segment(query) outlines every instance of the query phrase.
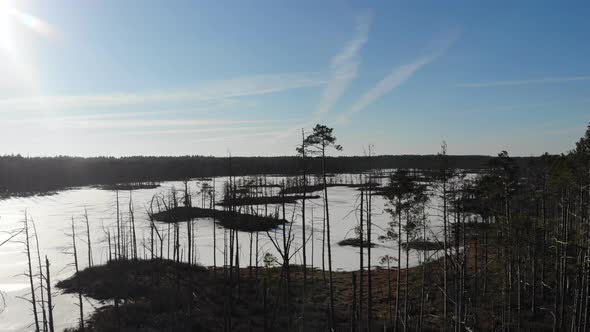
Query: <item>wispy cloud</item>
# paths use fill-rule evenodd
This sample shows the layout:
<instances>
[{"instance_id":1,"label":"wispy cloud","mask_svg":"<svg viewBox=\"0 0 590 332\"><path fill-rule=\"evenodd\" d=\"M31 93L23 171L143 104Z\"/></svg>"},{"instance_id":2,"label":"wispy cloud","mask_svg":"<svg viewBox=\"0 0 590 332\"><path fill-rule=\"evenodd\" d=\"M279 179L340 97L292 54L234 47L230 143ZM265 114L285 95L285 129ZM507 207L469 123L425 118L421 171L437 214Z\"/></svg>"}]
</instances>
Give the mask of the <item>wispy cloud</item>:
<instances>
[{"instance_id":1,"label":"wispy cloud","mask_svg":"<svg viewBox=\"0 0 590 332\"><path fill-rule=\"evenodd\" d=\"M237 139L241 140L249 138L265 136L276 137L278 131L258 131L258 132L246 134L235 135L227 136L207 137L199 138L192 141L195 142L206 142L223 141L227 141L231 142L237 140Z\"/></svg>"},{"instance_id":2,"label":"wispy cloud","mask_svg":"<svg viewBox=\"0 0 590 332\"><path fill-rule=\"evenodd\" d=\"M323 91L315 116L318 120L323 115L329 112L334 106L351 82L356 78L360 61L359 52L368 39L369 26L372 19L372 11L368 11L357 18L357 23L354 37L348 43L344 49L331 59L330 68L330 77Z\"/></svg>"},{"instance_id":3,"label":"wispy cloud","mask_svg":"<svg viewBox=\"0 0 590 332\"><path fill-rule=\"evenodd\" d=\"M29 119L7 120L2 122L3 125L11 126L29 124L41 126L51 126L52 128L69 129L120 129L133 130L143 128L173 128L170 132L183 128L208 126L211 129L216 129L211 126L218 126L254 124L284 123L288 124L302 119L279 119L247 120L241 119L237 120L220 118L202 119L126 119L108 118L104 119L91 117L67 117L53 118L48 121L45 119Z\"/></svg>"},{"instance_id":4,"label":"wispy cloud","mask_svg":"<svg viewBox=\"0 0 590 332\"><path fill-rule=\"evenodd\" d=\"M194 87L185 89L134 93L124 93L93 95L68 95L34 96L20 98L0 99L0 111L31 110L48 110L98 107L106 107L149 104L184 101L207 101L268 94L295 89L325 85L325 80L315 73L296 73L287 74L261 75L214 81Z\"/></svg>"},{"instance_id":5,"label":"wispy cloud","mask_svg":"<svg viewBox=\"0 0 590 332\"><path fill-rule=\"evenodd\" d=\"M509 113L515 111L536 111L544 108L547 106L554 105L558 103L563 103L563 101L556 101L548 101L536 103L528 103L512 105L507 105L495 107L486 107L476 106L469 108L457 110L453 110L449 111L450 115L462 116L467 115L488 113L489 114L494 114Z\"/></svg>"},{"instance_id":6,"label":"wispy cloud","mask_svg":"<svg viewBox=\"0 0 590 332\"><path fill-rule=\"evenodd\" d=\"M339 122L348 122L353 114L357 113L363 110L372 103L382 96L388 93L401 85L414 75L419 70L432 62L445 53L457 37L457 33L453 32L440 41L440 45L435 52L429 54L416 59L409 63L395 68L372 88L363 94L358 101L354 103L350 110L339 115Z\"/></svg>"},{"instance_id":7,"label":"wispy cloud","mask_svg":"<svg viewBox=\"0 0 590 332\"><path fill-rule=\"evenodd\" d=\"M360 64L360 58L359 53L362 48L368 39L369 30L373 15L373 10L367 10L356 18L356 24L354 36L339 53L332 57L330 64L330 72L329 77L322 92L319 104L312 118L308 119L282 131L276 132L275 139L282 139L300 133L301 128L309 127L320 121L321 118L333 108L350 84L358 76L358 68Z\"/></svg>"},{"instance_id":8,"label":"wispy cloud","mask_svg":"<svg viewBox=\"0 0 590 332\"><path fill-rule=\"evenodd\" d=\"M537 79L517 80L493 81L487 82L465 83L456 85L459 87L466 88L485 88L490 87L511 86L522 85L539 84L560 83L564 82L581 81L586 81L590 80L590 76L574 76L570 77L563 77L541 78Z\"/></svg>"},{"instance_id":9,"label":"wispy cloud","mask_svg":"<svg viewBox=\"0 0 590 332\"><path fill-rule=\"evenodd\" d=\"M184 134L207 133L213 133L229 132L233 133L240 132L264 132L272 130L272 132L282 131L291 127L288 126L252 126L240 127L232 126L230 127L205 127L195 128L181 129L177 128L171 129L162 129L154 130L136 131L124 132L121 134L128 135L179 135Z\"/></svg>"}]
</instances>

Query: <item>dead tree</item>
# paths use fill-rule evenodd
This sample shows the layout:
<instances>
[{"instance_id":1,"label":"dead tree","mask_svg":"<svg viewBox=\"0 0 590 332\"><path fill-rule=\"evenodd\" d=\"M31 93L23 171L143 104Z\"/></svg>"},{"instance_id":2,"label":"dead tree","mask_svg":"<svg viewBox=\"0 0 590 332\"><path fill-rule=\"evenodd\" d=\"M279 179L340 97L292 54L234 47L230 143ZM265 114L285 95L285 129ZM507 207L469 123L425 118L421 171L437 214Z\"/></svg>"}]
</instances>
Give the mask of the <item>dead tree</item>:
<instances>
[{"instance_id":1,"label":"dead tree","mask_svg":"<svg viewBox=\"0 0 590 332\"><path fill-rule=\"evenodd\" d=\"M34 235L36 244L37 258L38 262L39 278L39 283L41 300L41 304L43 324L43 331L47 331L47 315L45 305L45 301L44 297L45 297L43 289L43 281L44 279L40 253L39 240L37 231L35 223L31 217L31 223L33 227Z\"/></svg>"},{"instance_id":2,"label":"dead tree","mask_svg":"<svg viewBox=\"0 0 590 332\"><path fill-rule=\"evenodd\" d=\"M84 218L86 227L87 237L88 263L88 267L92 267L93 265L92 253L92 249L90 231L89 220L87 210L88 209L84 208Z\"/></svg>"},{"instance_id":3,"label":"dead tree","mask_svg":"<svg viewBox=\"0 0 590 332\"><path fill-rule=\"evenodd\" d=\"M443 315L444 323L443 327L446 329L447 326L448 312L447 306L449 289L448 288L448 241L447 243L448 235L448 213L447 209L448 191L448 184L450 176L450 171L448 163L447 150L447 144L443 141L439 155L441 162L439 179L442 190L441 196L443 203L443 271L443 295L444 299L443 304Z\"/></svg>"},{"instance_id":4,"label":"dead tree","mask_svg":"<svg viewBox=\"0 0 590 332\"><path fill-rule=\"evenodd\" d=\"M301 146L297 148L297 152L301 155L302 159L302 180L303 192L301 213L302 215L302 235L303 249L302 247L303 263L304 287L307 280L307 268L306 241L306 222L305 213L306 205L307 181L306 149L306 143L304 131L302 128L302 141Z\"/></svg>"},{"instance_id":5,"label":"dead tree","mask_svg":"<svg viewBox=\"0 0 590 332\"><path fill-rule=\"evenodd\" d=\"M271 235L270 231L266 231L269 239L280 256L282 260L282 274L285 278L285 290L286 294L285 297L286 309L288 313L289 328L291 323L291 312L289 308L291 304L290 298L291 286L290 260L304 247L302 246L296 248L292 251L295 238L292 227L295 214L295 209L293 209L293 214L289 223L282 226L282 241L277 238L276 229L273 235ZM282 193L283 200L282 209L283 220L286 220L284 197L284 189ZM283 189L285 188L283 183Z\"/></svg>"},{"instance_id":6,"label":"dead tree","mask_svg":"<svg viewBox=\"0 0 590 332\"><path fill-rule=\"evenodd\" d=\"M137 260L138 256L137 255L137 242L135 225L134 210L132 196L132 191L130 191L129 194L129 216L131 224L131 233L130 235L131 239L132 255L133 259Z\"/></svg>"},{"instance_id":7,"label":"dead tree","mask_svg":"<svg viewBox=\"0 0 590 332\"><path fill-rule=\"evenodd\" d=\"M365 194L363 189L361 189L360 200L360 211L359 234L360 245L359 250L359 282L359 310L359 330L362 330L363 312L363 302L364 280L364 247L363 243L364 239L364 203L364 198Z\"/></svg>"},{"instance_id":8,"label":"dead tree","mask_svg":"<svg viewBox=\"0 0 590 332\"><path fill-rule=\"evenodd\" d=\"M369 332L371 328L373 305L373 300L372 296L373 292L372 287L371 264L371 251L372 219L372 186L370 172L368 180L366 184L366 193L367 197L366 201L367 223L367 240L368 244L367 251L367 274L368 292L367 299L368 303L367 316L367 327ZM368 145L368 151L365 153L368 157L370 170L372 170L372 145Z\"/></svg>"},{"instance_id":9,"label":"dead tree","mask_svg":"<svg viewBox=\"0 0 590 332\"><path fill-rule=\"evenodd\" d=\"M78 294L79 306L79 316L80 322L79 320L80 331L84 331L84 321L83 306L81 286L79 272L78 257L77 253L76 240L76 234L75 229L74 220L72 217L72 226L71 224L72 232L72 241L74 261L76 281L77 281Z\"/></svg>"},{"instance_id":10,"label":"dead tree","mask_svg":"<svg viewBox=\"0 0 590 332\"><path fill-rule=\"evenodd\" d=\"M215 275L217 275L217 263L216 259L217 253L216 235L215 214L215 210L216 190L216 186L215 177L213 177L213 187L210 196L210 209L213 209L213 260Z\"/></svg>"},{"instance_id":11,"label":"dead tree","mask_svg":"<svg viewBox=\"0 0 590 332\"><path fill-rule=\"evenodd\" d=\"M49 330L50 332L54 332L53 306L52 301L51 285L50 268L50 264L48 259L46 255L45 257L46 265L46 273L45 277L47 288L47 298L48 320L48 324Z\"/></svg>"},{"instance_id":12,"label":"dead tree","mask_svg":"<svg viewBox=\"0 0 590 332\"><path fill-rule=\"evenodd\" d=\"M154 215L154 211L153 207L154 201L158 202L155 195L151 198L149 210L148 213L147 211L150 222L151 255L151 259L157 258L157 248L159 247L154 245L155 238L154 237L154 232L159 241L160 253L160 258L163 258L163 247L164 239L158 228L155 223Z\"/></svg>"},{"instance_id":13,"label":"dead tree","mask_svg":"<svg viewBox=\"0 0 590 332\"><path fill-rule=\"evenodd\" d=\"M33 273L31 257L30 235L29 233L28 218L26 210L25 212L24 226L25 234L25 252L27 256L28 268L28 275L30 285L31 295L31 301L32 307L34 317L35 331L38 332L40 331L38 315L37 308L36 293L35 286L33 280Z\"/></svg>"},{"instance_id":14,"label":"dead tree","mask_svg":"<svg viewBox=\"0 0 590 332\"><path fill-rule=\"evenodd\" d=\"M117 230L116 235L117 233L116 246L116 251L115 255L117 259L121 259L121 230L119 202L119 193L117 189L116 194L116 214L117 212L116 220Z\"/></svg>"}]
</instances>

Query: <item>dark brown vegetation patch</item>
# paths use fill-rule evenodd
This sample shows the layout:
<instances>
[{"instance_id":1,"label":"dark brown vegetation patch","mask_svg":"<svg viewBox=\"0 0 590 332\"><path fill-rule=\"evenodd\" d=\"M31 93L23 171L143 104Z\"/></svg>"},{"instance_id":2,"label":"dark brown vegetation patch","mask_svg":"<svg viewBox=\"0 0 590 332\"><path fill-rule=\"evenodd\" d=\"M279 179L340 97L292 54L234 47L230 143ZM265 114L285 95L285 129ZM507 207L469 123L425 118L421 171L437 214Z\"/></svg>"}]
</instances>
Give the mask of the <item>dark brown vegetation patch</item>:
<instances>
[{"instance_id":1,"label":"dark brown vegetation patch","mask_svg":"<svg viewBox=\"0 0 590 332\"><path fill-rule=\"evenodd\" d=\"M287 194L299 194L305 192L309 193L312 192L323 190L323 184L314 184L316 185L300 186L294 186L286 188L279 193ZM376 188L381 186L381 184L374 182L368 183L355 184L339 183L329 183L325 185L328 187L341 187L358 188L369 187Z\"/></svg>"},{"instance_id":2,"label":"dark brown vegetation patch","mask_svg":"<svg viewBox=\"0 0 590 332\"><path fill-rule=\"evenodd\" d=\"M403 248L407 250L409 249L423 251L433 251L437 250L442 249L443 245L440 243L434 241L414 240L416 241L405 242L401 244Z\"/></svg>"},{"instance_id":3,"label":"dark brown vegetation patch","mask_svg":"<svg viewBox=\"0 0 590 332\"><path fill-rule=\"evenodd\" d=\"M285 203L290 204L294 203L304 198L304 195L290 195L286 196L270 196L248 197L231 198L222 200L221 202L216 205L220 206L235 206L254 205L277 204ZM321 197L317 195L306 195L305 198L308 199L317 199Z\"/></svg>"},{"instance_id":4,"label":"dark brown vegetation patch","mask_svg":"<svg viewBox=\"0 0 590 332\"><path fill-rule=\"evenodd\" d=\"M126 191L135 190L150 189L154 189L160 187L160 183L150 182L142 183L144 182L140 183L123 183L109 184L101 185L99 188L103 190L115 190Z\"/></svg>"},{"instance_id":5,"label":"dark brown vegetation patch","mask_svg":"<svg viewBox=\"0 0 590 332\"><path fill-rule=\"evenodd\" d=\"M100 300L109 300L109 304L97 310L85 324L85 331L221 331L225 327L232 331L273 331L302 330L323 331L327 329L328 295L324 284L317 275L314 283L308 282L307 291L304 299L300 282L292 281L288 298L280 268L272 268L256 272L246 269L233 269L232 276L220 269L216 270L171 261L155 259L156 260L112 261L105 265L89 268L66 280L59 282L57 286L68 293L81 292L87 296ZM346 312L338 312L339 328L345 328ZM305 319L300 319L297 314L302 303L306 305Z\"/></svg>"},{"instance_id":6,"label":"dark brown vegetation patch","mask_svg":"<svg viewBox=\"0 0 590 332\"><path fill-rule=\"evenodd\" d=\"M364 239L362 242L360 238L348 238L338 242L339 246L344 246L361 247L366 248L370 246L372 248L376 246L374 243L370 243Z\"/></svg>"},{"instance_id":7,"label":"dark brown vegetation patch","mask_svg":"<svg viewBox=\"0 0 590 332\"><path fill-rule=\"evenodd\" d=\"M158 221L170 223L181 222L199 218L211 218L217 221L217 223L226 228L231 229L248 232L265 231L272 229L287 222L285 220L267 216L260 216L248 214L243 214L238 212L199 208L195 207L178 207L168 210L159 212L154 214L153 218Z\"/></svg>"}]
</instances>

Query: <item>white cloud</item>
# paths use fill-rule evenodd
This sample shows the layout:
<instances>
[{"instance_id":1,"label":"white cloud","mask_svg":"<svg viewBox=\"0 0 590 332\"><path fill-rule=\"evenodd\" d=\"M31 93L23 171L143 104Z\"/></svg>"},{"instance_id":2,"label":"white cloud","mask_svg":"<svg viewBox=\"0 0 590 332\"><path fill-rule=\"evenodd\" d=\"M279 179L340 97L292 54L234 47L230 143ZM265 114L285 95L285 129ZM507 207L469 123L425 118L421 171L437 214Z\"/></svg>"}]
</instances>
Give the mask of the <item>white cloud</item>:
<instances>
[{"instance_id":1,"label":"white cloud","mask_svg":"<svg viewBox=\"0 0 590 332\"><path fill-rule=\"evenodd\" d=\"M175 128L173 129L163 129L140 131L121 132L120 134L128 135L174 135L187 134L204 133L235 132L253 131L258 132L264 131L273 130L273 132L280 131L290 128L287 126L260 126L238 127L233 126L231 127L205 127L182 129Z\"/></svg>"},{"instance_id":2,"label":"white cloud","mask_svg":"<svg viewBox=\"0 0 590 332\"><path fill-rule=\"evenodd\" d=\"M363 94L358 101L354 103L350 110L339 115L339 122L348 122L352 115L361 111L382 96L388 93L405 82L415 74L419 70L423 67L429 64L443 54L457 37L457 33L452 33L440 41L441 45L438 50L428 55L419 58L409 63L393 69L390 73L373 87Z\"/></svg>"},{"instance_id":3,"label":"white cloud","mask_svg":"<svg viewBox=\"0 0 590 332\"><path fill-rule=\"evenodd\" d=\"M577 81L585 81L590 80L590 76L574 76L572 77L564 77L542 78L538 79L516 80L496 81L458 84L457 87L468 88L484 88L488 87L511 86L519 85L540 84L557 83Z\"/></svg>"},{"instance_id":4,"label":"white cloud","mask_svg":"<svg viewBox=\"0 0 590 332\"><path fill-rule=\"evenodd\" d=\"M370 23L372 18L372 12L369 11L357 18L357 24L355 34L343 50L331 59L330 70L330 77L323 91L319 105L315 115L318 120L323 115L329 112L334 106L351 82L356 78L360 61L358 54L363 46L367 42Z\"/></svg>"},{"instance_id":5,"label":"white cloud","mask_svg":"<svg viewBox=\"0 0 590 332\"><path fill-rule=\"evenodd\" d=\"M214 81L206 83L196 87L178 90L144 92L138 93L122 93L95 95L68 95L34 96L0 99L0 112L4 112L28 110L58 110L78 108L82 109L94 107L106 107L162 103L182 101L203 101L222 100L230 98L269 94L294 89L321 86L326 82L314 73L296 73L287 74L262 75Z\"/></svg>"},{"instance_id":6,"label":"white cloud","mask_svg":"<svg viewBox=\"0 0 590 332\"><path fill-rule=\"evenodd\" d=\"M1 123L10 127L28 124L43 127L50 127L54 129L117 129L124 128L127 130L132 130L142 128L163 128L167 127L178 128L182 128L202 126L236 125L241 124L256 124L279 123L291 123L301 119L277 119L255 120L235 120L219 118L217 119L175 119L173 120L165 119L105 119L90 117L65 117L61 118L41 119L30 118L26 119L6 120ZM209 128L215 129L213 126Z\"/></svg>"},{"instance_id":7,"label":"white cloud","mask_svg":"<svg viewBox=\"0 0 590 332\"><path fill-rule=\"evenodd\" d=\"M261 131L253 133L227 136L207 137L199 138L192 141L195 142L206 142L223 141L227 141L231 142L237 139L241 140L249 138L257 137L266 136L276 137L277 133L276 131ZM256 141L252 143L257 144Z\"/></svg>"}]
</instances>

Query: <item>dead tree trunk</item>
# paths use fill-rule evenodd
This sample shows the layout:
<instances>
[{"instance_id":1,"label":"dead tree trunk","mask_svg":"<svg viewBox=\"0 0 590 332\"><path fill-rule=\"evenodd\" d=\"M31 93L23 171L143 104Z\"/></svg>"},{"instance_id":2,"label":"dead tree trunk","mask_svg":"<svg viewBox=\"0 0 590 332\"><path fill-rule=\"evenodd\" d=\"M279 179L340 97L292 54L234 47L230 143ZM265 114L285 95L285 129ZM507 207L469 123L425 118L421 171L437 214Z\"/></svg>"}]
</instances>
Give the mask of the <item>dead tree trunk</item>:
<instances>
[{"instance_id":1,"label":"dead tree trunk","mask_svg":"<svg viewBox=\"0 0 590 332\"><path fill-rule=\"evenodd\" d=\"M359 303L358 307L359 315L359 330L362 330L363 312L363 294L364 286L363 282L364 266L364 242L363 244L364 239L363 235L364 231L364 226L363 228L364 220L364 192L365 191L361 190L360 201L360 224L359 237L360 241L359 256Z\"/></svg>"},{"instance_id":2,"label":"dead tree trunk","mask_svg":"<svg viewBox=\"0 0 590 332\"><path fill-rule=\"evenodd\" d=\"M303 182L303 187L302 210L302 240L303 270L304 282L303 286L305 289L305 284L307 280L307 266L306 243L306 220L305 216L306 202L307 184L306 163L306 155L305 140L304 131L302 128L302 149L301 147L302 158L303 166L302 164Z\"/></svg>"},{"instance_id":3,"label":"dead tree trunk","mask_svg":"<svg viewBox=\"0 0 590 332\"><path fill-rule=\"evenodd\" d=\"M43 279L44 279L41 260L38 235L37 231L36 226L33 219L30 220L32 224L36 243L36 247L38 263L39 277L39 283L41 298L41 304L43 324L43 331L47 331L47 316L46 312L43 285Z\"/></svg>"},{"instance_id":4,"label":"dead tree trunk","mask_svg":"<svg viewBox=\"0 0 590 332\"><path fill-rule=\"evenodd\" d=\"M50 332L54 332L53 306L52 301L51 285L50 268L50 264L48 259L46 255L45 257L46 265L46 276L45 276L47 288L46 286L47 295L48 317L48 324L49 330Z\"/></svg>"},{"instance_id":5,"label":"dead tree trunk","mask_svg":"<svg viewBox=\"0 0 590 332\"><path fill-rule=\"evenodd\" d=\"M394 329L396 332L399 325L399 316L400 290L401 268L401 238L402 212L398 210L398 230L397 235L398 241L398 253L397 268L396 289L395 310ZM402 206L400 197L398 200L398 206L400 207Z\"/></svg>"},{"instance_id":6,"label":"dead tree trunk","mask_svg":"<svg viewBox=\"0 0 590 332\"><path fill-rule=\"evenodd\" d=\"M88 209L84 208L84 213L86 229L87 233L88 261L88 267L92 267L93 265L92 252L91 240L90 231L89 220L87 210Z\"/></svg>"},{"instance_id":7,"label":"dead tree trunk","mask_svg":"<svg viewBox=\"0 0 590 332\"><path fill-rule=\"evenodd\" d=\"M39 324L35 291L35 288L33 280L33 272L31 259L30 240L27 211L25 211L24 229L25 231L25 251L27 256L28 266L28 274L31 292L31 303L33 307L33 311L35 327L35 331L38 332L40 331Z\"/></svg>"},{"instance_id":8,"label":"dead tree trunk","mask_svg":"<svg viewBox=\"0 0 590 332\"><path fill-rule=\"evenodd\" d=\"M132 191L130 191L129 194L129 215L131 223L131 229L132 251L133 259L137 260L138 256L137 255L137 244L136 231L135 224L134 211L132 197Z\"/></svg>"},{"instance_id":9,"label":"dead tree trunk","mask_svg":"<svg viewBox=\"0 0 590 332\"><path fill-rule=\"evenodd\" d=\"M79 323L80 327L80 331L84 331L84 326L83 305L81 287L79 273L78 258L77 253L76 240L76 236L73 217L72 220L72 240L75 270L76 274L76 278L78 289L79 311L79 315L80 321Z\"/></svg>"},{"instance_id":10,"label":"dead tree trunk","mask_svg":"<svg viewBox=\"0 0 590 332\"><path fill-rule=\"evenodd\" d=\"M367 200L366 198L367 206L367 245L367 273L368 290L367 298L368 302L367 317L367 321L368 329L370 332L372 322L373 300L372 296L373 294L372 284L371 267L371 249L372 217L372 210L371 212L372 204L372 197L370 183L367 189ZM370 155L370 149L369 152Z\"/></svg>"},{"instance_id":11,"label":"dead tree trunk","mask_svg":"<svg viewBox=\"0 0 590 332\"><path fill-rule=\"evenodd\" d=\"M117 215L116 218L117 226L116 255L115 255L117 259L121 259L121 228L120 221L119 200L119 193L117 189L116 194L116 211Z\"/></svg>"}]
</instances>

